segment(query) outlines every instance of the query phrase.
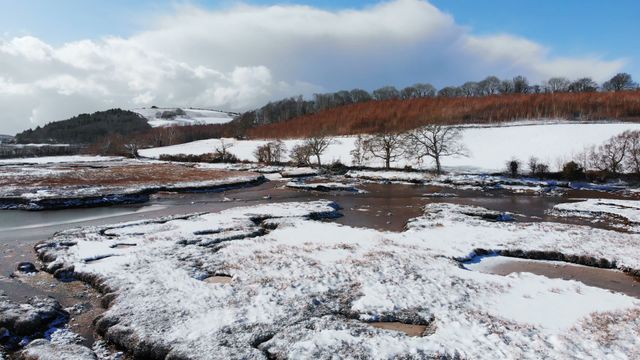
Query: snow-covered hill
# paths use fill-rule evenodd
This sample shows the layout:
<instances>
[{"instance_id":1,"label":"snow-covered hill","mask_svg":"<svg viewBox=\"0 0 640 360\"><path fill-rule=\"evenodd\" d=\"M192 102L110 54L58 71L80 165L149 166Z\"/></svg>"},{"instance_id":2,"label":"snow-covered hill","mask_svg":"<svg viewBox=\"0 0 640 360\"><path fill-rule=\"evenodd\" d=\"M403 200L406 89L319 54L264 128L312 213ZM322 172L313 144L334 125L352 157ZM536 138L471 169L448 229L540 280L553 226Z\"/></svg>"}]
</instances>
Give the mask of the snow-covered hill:
<instances>
[{"instance_id":1,"label":"snow-covered hill","mask_svg":"<svg viewBox=\"0 0 640 360\"><path fill-rule=\"evenodd\" d=\"M569 160L587 146L598 145L615 135L627 130L640 130L640 124L632 123L574 123L558 122L552 123L530 122L519 126L479 127L468 127L464 129L462 141L469 150L469 157L445 158L443 164L447 170L458 172L489 172L503 170L507 161L514 157L525 163L530 157L534 156L551 166L552 170L557 170L559 164ZM220 139L211 139L171 146L141 150L139 154L156 159L163 154L173 155L178 154L201 154L213 152L220 146ZM355 136L337 137L322 156L322 162L327 163L338 160L345 164L351 164L350 151L354 148ZM254 152L257 147L267 142L266 140L246 140L224 139L225 145L231 147L227 150L242 160L255 161ZM413 161L402 159L391 165L398 167L410 165L416 168L431 167L432 163L417 164ZM288 151L296 144L302 143L301 139L290 139L284 141ZM367 162L368 166L383 167L382 160L373 159Z\"/></svg>"},{"instance_id":2,"label":"snow-covered hill","mask_svg":"<svg viewBox=\"0 0 640 360\"><path fill-rule=\"evenodd\" d=\"M230 122L233 118L234 114L226 112L206 109L184 108L140 108L130 110L141 115L146 118L152 127L159 127L177 125L191 125L214 124L220 124Z\"/></svg>"}]
</instances>

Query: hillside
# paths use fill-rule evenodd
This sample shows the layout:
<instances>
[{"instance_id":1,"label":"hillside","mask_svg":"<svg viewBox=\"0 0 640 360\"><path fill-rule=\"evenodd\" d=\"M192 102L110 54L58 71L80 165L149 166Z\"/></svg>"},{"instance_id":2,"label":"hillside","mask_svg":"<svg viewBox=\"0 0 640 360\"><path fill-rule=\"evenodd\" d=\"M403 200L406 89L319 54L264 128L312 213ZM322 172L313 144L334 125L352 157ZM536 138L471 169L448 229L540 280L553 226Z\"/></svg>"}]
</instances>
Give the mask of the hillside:
<instances>
[{"instance_id":1,"label":"hillside","mask_svg":"<svg viewBox=\"0 0 640 360\"><path fill-rule=\"evenodd\" d=\"M467 127L462 132L462 140L468 151L468 156L446 158L445 165L447 170L457 172L495 172L503 170L507 161L514 158L526 163L529 158L534 156L547 165L554 171L561 170L560 166L589 146L598 145L616 135L628 130L640 130L640 124L630 123L576 123L562 122L540 123L533 122L524 124L516 123L508 126L490 127ZM141 156L158 159L163 155L200 155L210 153L222 147L221 139L208 139L177 145L139 150ZM356 136L341 136L333 138L331 143L321 157L323 163L327 164L337 161L350 165L353 158L350 152L355 148ZM240 140L227 138L223 140L227 151L235 155L241 160L256 161L255 152L258 147L264 145L269 140ZM428 161L418 164L415 160L402 157L392 162L393 167L400 168L407 166L428 169L432 167L432 163ZM288 151L303 143L302 139L289 139L282 142ZM364 166L378 167L385 166L381 159L371 158L365 161ZM284 161L291 160L287 152L283 157Z\"/></svg>"},{"instance_id":2,"label":"hillside","mask_svg":"<svg viewBox=\"0 0 640 360\"><path fill-rule=\"evenodd\" d=\"M28 143L58 143L81 144L89 144L110 135L118 135L127 136L149 130L151 128L146 119L136 113L130 111L118 109L111 109L111 110L96 112L92 114L81 114L66 120L54 122L48 124L42 127L38 127L32 130L30 129L16 135L16 141L23 144Z\"/></svg>"},{"instance_id":3,"label":"hillside","mask_svg":"<svg viewBox=\"0 0 640 360\"><path fill-rule=\"evenodd\" d=\"M185 108L161 108L153 107L151 108L144 108L132 109L132 111L139 114L147 119L150 126L155 127L194 125L199 125L220 124L227 123L233 120L234 113L225 112L216 110L207 109Z\"/></svg>"},{"instance_id":4,"label":"hillside","mask_svg":"<svg viewBox=\"0 0 640 360\"><path fill-rule=\"evenodd\" d=\"M640 121L640 91L626 91L624 92L609 92L538 94L517 94L480 97L438 97L396 100L371 101L339 107L277 123L259 126L248 130L247 134L252 138L292 138L301 137L320 132L335 135L348 135L362 133L371 133L383 130L392 131L404 131L427 124L452 124L509 122L514 120L539 119L594 120L614 119L624 121Z\"/></svg>"}]
</instances>

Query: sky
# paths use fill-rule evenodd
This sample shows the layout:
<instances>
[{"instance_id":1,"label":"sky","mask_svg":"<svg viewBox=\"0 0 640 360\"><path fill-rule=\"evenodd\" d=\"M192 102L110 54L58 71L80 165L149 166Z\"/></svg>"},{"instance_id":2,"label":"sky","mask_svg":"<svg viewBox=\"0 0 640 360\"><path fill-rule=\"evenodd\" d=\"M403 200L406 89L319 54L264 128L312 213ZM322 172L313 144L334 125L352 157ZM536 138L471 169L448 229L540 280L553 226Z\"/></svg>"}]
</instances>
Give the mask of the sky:
<instances>
[{"instance_id":1,"label":"sky","mask_svg":"<svg viewBox=\"0 0 640 360\"><path fill-rule=\"evenodd\" d=\"M556 75L574 78L589 76L600 82L621 71L628 72L637 80L640 76L640 27L633 17L640 12L640 2L636 0L599 1L593 0L518 0L453 0L325 1L297 0L286 1L256 0L240 2L229 0L156 1L38 0L22 1L0 0L0 125L0 132L9 134L81 113L117 107L128 108L156 106L201 106L233 111L243 111L283 97L356 88L371 90L386 85L401 87L418 82L429 82L440 88L494 75L505 78L523 74L536 83Z\"/></svg>"}]
</instances>

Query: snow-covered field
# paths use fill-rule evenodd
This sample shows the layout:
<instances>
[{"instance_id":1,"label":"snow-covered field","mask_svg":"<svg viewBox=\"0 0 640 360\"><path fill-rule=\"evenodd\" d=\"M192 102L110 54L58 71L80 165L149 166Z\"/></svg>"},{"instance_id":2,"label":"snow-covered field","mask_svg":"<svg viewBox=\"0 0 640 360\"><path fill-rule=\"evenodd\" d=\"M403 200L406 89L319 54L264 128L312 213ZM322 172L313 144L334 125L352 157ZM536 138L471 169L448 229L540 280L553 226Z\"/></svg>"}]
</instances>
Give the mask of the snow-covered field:
<instances>
[{"instance_id":1,"label":"snow-covered field","mask_svg":"<svg viewBox=\"0 0 640 360\"><path fill-rule=\"evenodd\" d=\"M640 300L576 282L523 273L501 276L464 269L458 261L474 257L476 249L541 254L561 254L568 261L640 270L640 239L637 235L582 226L553 223L492 222L482 218L494 213L483 208L450 204L429 204L423 215L410 222L404 233L390 233L312 220L336 215L336 206L328 201L284 203L230 209L221 212L64 231L36 248L47 269L58 277L74 275L93 284L106 294L110 307L96 325L105 337L140 357L195 359L250 358L470 358L475 359L606 358L634 359L640 357ZM390 321L427 326L421 337L369 326L368 322ZM229 284L207 282L207 278L224 275L233 277Z\"/></svg>"},{"instance_id":2,"label":"snow-covered field","mask_svg":"<svg viewBox=\"0 0 640 360\"><path fill-rule=\"evenodd\" d=\"M526 162L533 155L556 170L558 162L571 160L571 156L583 150L586 146L597 145L626 130L640 130L640 124L626 123L577 123L555 122L539 124L528 123L524 125L491 127L465 127L462 141L470 152L470 157L444 158L443 163L445 169L458 172L488 172L504 170L506 162L513 158ZM212 139L171 146L141 150L140 155L157 159L161 154L203 154L213 152L220 146L220 139ZM355 137L336 137L333 143L322 156L322 162L328 163L338 160L347 165L352 163L350 152L354 147ZM254 152L257 147L267 142L262 140L241 141L233 139L224 139L225 144L234 145L228 150L242 160L255 161ZM410 165L416 168L424 167L428 168L432 167L432 163L417 164L413 161L402 160L393 164L394 168ZM288 150L302 140L284 140ZM368 165L382 168L383 164L381 160L371 160Z\"/></svg>"},{"instance_id":3,"label":"snow-covered field","mask_svg":"<svg viewBox=\"0 0 640 360\"><path fill-rule=\"evenodd\" d=\"M177 125L190 125L213 124L220 124L230 122L234 117L230 114L225 112L213 110L201 109L181 108L185 114L168 119L163 119L160 115L165 111L174 111L178 108L141 108L131 110L137 113L148 119L149 124L153 127L159 127Z\"/></svg>"}]
</instances>

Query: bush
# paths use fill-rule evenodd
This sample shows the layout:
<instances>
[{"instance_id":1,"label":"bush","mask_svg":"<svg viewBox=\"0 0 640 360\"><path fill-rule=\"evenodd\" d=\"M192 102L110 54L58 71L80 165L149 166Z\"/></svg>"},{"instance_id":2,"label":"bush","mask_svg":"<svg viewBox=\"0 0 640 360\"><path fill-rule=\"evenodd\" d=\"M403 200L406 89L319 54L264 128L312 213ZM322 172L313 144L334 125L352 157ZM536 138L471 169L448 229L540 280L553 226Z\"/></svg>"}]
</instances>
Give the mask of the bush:
<instances>
[{"instance_id":1,"label":"bush","mask_svg":"<svg viewBox=\"0 0 640 360\"><path fill-rule=\"evenodd\" d=\"M312 149L307 145L303 144L299 144L294 146L291 150L290 155L289 155L292 163L297 166L310 166L310 159L312 155Z\"/></svg>"},{"instance_id":2,"label":"bush","mask_svg":"<svg viewBox=\"0 0 640 360\"><path fill-rule=\"evenodd\" d=\"M549 172L549 166L546 164L541 162L535 157L531 157L528 162L529 172L531 176L542 177L548 174Z\"/></svg>"},{"instance_id":3,"label":"bush","mask_svg":"<svg viewBox=\"0 0 640 360\"><path fill-rule=\"evenodd\" d=\"M165 161L184 162L195 163L199 162L208 163L235 163L239 162L238 158L234 154L227 152L226 154L216 153L210 153L198 155L184 154L179 154L173 155L163 154L159 156L159 160Z\"/></svg>"},{"instance_id":4,"label":"bush","mask_svg":"<svg viewBox=\"0 0 640 360\"><path fill-rule=\"evenodd\" d=\"M520 161L516 159L513 159L508 161L506 165L508 174L512 177L517 177L519 173L520 165Z\"/></svg>"},{"instance_id":5,"label":"bush","mask_svg":"<svg viewBox=\"0 0 640 360\"><path fill-rule=\"evenodd\" d=\"M267 164L280 163L283 155L286 150L286 148L283 142L279 140L273 141L260 146L254 151L254 155L258 162Z\"/></svg>"},{"instance_id":6,"label":"bush","mask_svg":"<svg viewBox=\"0 0 640 360\"><path fill-rule=\"evenodd\" d=\"M346 165L342 164L339 160L335 160L337 161L332 162L327 169L329 173L336 175L343 175L347 173L349 169Z\"/></svg>"},{"instance_id":7,"label":"bush","mask_svg":"<svg viewBox=\"0 0 640 360\"><path fill-rule=\"evenodd\" d=\"M574 180L578 180L583 179L585 175L584 170L579 164L574 161L569 161L563 165L562 171L562 175L564 179L573 181Z\"/></svg>"}]
</instances>

